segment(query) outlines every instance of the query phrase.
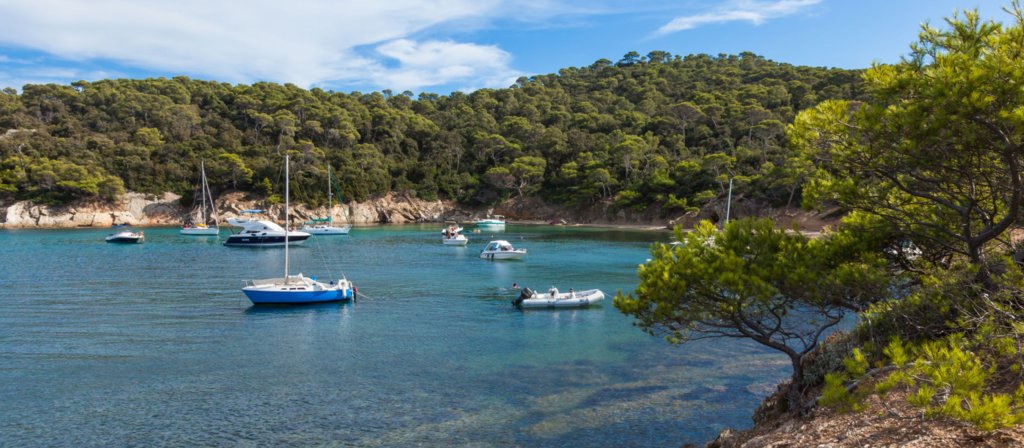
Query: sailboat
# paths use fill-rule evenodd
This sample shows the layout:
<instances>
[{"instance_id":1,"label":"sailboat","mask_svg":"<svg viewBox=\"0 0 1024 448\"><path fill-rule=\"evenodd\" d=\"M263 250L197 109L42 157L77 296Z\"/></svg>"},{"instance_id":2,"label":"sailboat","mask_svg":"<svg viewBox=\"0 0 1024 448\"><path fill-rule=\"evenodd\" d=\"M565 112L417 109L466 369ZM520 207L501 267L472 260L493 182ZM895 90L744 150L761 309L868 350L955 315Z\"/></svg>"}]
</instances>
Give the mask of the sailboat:
<instances>
[{"instance_id":1,"label":"sailboat","mask_svg":"<svg viewBox=\"0 0 1024 448\"><path fill-rule=\"evenodd\" d=\"M216 208L206 179L204 163L201 160L201 175L200 180L202 203L202 208L200 212L201 221L197 223L187 223L181 228L180 233L184 235L219 235L219 228ZM211 216L207 213L212 211L213 227L209 227L208 224ZM207 200L209 200L209 210L207 206ZM194 214L190 214L190 219Z\"/></svg>"},{"instance_id":2,"label":"sailboat","mask_svg":"<svg viewBox=\"0 0 1024 448\"><path fill-rule=\"evenodd\" d=\"M300 273L296 275L289 275L289 244L288 240L289 226L289 191L288 187L289 169L289 157L285 155L285 201L284 278L279 278L247 281L242 290L253 304L307 304L342 301L352 299L355 289L354 285L344 277L340 279L324 283L317 281L316 277L307 277Z\"/></svg>"},{"instance_id":3,"label":"sailboat","mask_svg":"<svg viewBox=\"0 0 1024 448\"><path fill-rule=\"evenodd\" d=\"M345 225L341 227L332 225L333 207L333 201L331 175L331 168L328 164L328 216L325 218L316 218L306 222L300 230L315 235L345 235L349 233L351 229L351 225Z\"/></svg>"}]
</instances>

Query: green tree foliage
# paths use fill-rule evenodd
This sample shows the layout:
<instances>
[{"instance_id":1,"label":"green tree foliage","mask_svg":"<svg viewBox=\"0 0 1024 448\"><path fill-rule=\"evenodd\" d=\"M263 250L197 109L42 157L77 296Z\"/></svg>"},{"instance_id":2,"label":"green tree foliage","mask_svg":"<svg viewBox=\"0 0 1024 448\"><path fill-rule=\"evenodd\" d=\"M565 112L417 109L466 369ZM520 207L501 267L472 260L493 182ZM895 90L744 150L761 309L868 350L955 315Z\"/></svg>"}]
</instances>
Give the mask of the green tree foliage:
<instances>
[{"instance_id":1,"label":"green tree foliage","mask_svg":"<svg viewBox=\"0 0 1024 448\"><path fill-rule=\"evenodd\" d=\"M53 160L46 158L31 158L24 156L6 158L0 165L0 194L11 194L34 198L46 203L61 203L77 198L112 200L124 193L124 185L120 179L93 167L88 167L61 160Z\"/></svg>"},{"instance_id":2,"label":"green tree foliage","mask_svg":"<svg viewBox=\"0 0 1024 448\"><path fill-rule=\"evenodd\" d=\"M604 59L586 67L570 67L553 74L522 78L509 88L421 95L343 93L268 83L236 85L177 77L170 79L80 81L69 85L30 85L0 94L0 160L22 155L96 167L121 179L127 189L154 193L191 191L200 160L209 162L213 188L261 191L260 180L283 182L280 158L286 151L296 151L297 174L295 200L310 202L322 200L323 171L329 163L338 174L344 196L361 200L405 189L424 197L446 197L470 203L491 202L509 194L535 195L566 204L585 204L616 199L623 208L666 204L672 196L672 211L700 205L722 194L722 176L748 176L736 194L780 204L799 194L800 178L764 166L785 167L791 158L777 124L791 122L797 110L823 99L858 99L858 72L778 64L752 54L680 57L657 51L644 56L633 51L616 64ZM509 183L488 182L488 170L509 169ZM726 155L730 165L703 163L708 154ZM15 196L29 199L35 192L17 190ZM240 160L220 159L222 153L237 155Z\"/></svg>"},{"instance_id":3,"label":"green tree foliage","mask_svg":"<svg viewBox=\"0 0 1024 448\"><path fill-rule=\"evenodd\" d=\"M883 393L895 387L906 386L908 401L928 415L960 418L986 430L1024 423L1024 386L1021 382L1024 331L1017 318L1024 310L1024 276L1011 232L1019 224L1022 195L1020 166L1024 155L1024 95L1019 87L1024 79L1020 56L1024 50L1024 15L1016 0L1007 11L1015 21L1009 26L980 20L975 10L947 19L947 29L924 28L909 57L896 66L877 66L865 73L867 103L829 101L799 115L789 133L806 161L817 166L805 200L833 200L853 210L859 227L872 235L875 242L912 239L920 249L918 257L899 253L907 244L886 246L891 272L901 277L902 292L865 310L851 336L864 350L847 359L847 372L830 376L822 401L844 409L864 394L844 395L846 379L863 381L865 360L891 375L877 382L874 392Z\"/></svg>"},{"instance_id":4,"label":"green tree foliage","mask_svg":"<svg viewBox=\"0 0 1024 448\"><path fill-rule=\"evenodd\" d=\"M852 209L862 210L882 218L919 243L928 242L936 251L966 256L973 264L981 261L986 245L993 242L1019 218L1024 192L1020 175L1024 158L1024 91L1018 87L1024 83L1024 19L1019 8L1013 8L1013 26L982 21L975 10L947 20L948 29L924 28L910 55L897 65L877 65L864 74L868 102L828 101L799 115L789 131L792 141L818 168L807 199L833 199Z\"/></svg>"},{"instance_id":5,"label":"green tree foliage","mask_svg":"<svg viewBox=\"0 0 1024 448\"><path fill-rule=\"evenodd\" d=\"M790 405L799 409L803 376L803 357L817 348L821 338L837 325L852 308L859 308L885 297L888 292L888 279L881 261L872 257L862 258L850 252L840 257L838 248L850 246L840 238L825 237L816 240L775 228L770 220L746 219L729 223L724 231L704 220L693 232L684 235L678 228L675 235L684 244L675 246L655 245L652 249L652 259L639 268L640 284L632 294L616 296L614 303L619 310L636 318L639 326L652 334L663 334L673 343L706 338L747 338L788 355L793 369L789 397Z\"/></svg>"}]
</instances>

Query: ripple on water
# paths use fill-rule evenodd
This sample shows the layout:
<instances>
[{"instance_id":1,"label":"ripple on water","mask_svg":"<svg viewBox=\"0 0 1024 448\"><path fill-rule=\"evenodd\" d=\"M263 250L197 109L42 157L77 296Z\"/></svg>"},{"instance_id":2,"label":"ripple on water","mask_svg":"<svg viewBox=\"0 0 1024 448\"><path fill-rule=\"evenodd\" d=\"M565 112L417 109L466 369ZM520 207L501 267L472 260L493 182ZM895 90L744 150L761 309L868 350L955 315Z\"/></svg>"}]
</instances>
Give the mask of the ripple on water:
<instances>
[{"instance_id":1,"label":"ripple on water","mask_svg":"<svg viewBox=\"0 0 1024 448\"><path fill-rule=\"evenodd\" d=\"M503 234L471 235L469 248L441 247L435 226L357 227L349 237L323 239L293 250L293 270L323 277L347 274L365 295L358 303L307 307L251 308L238 290L242 279L280 276L282 251L225 248L211 238L182 238L172 229L148 229L146 245L118 246L101 243L106 230L0 232L0 259L19 261L0 264L0 278L11 285L0 298L0 422L3 445L148 446L278 446L672 446L709 439L723 427L744 427L767 387L788 373L785 360L748 344L719 340L675 348L638 330L607 301L600 306L582 310L519 312L510 307L512 282L535 288L632 290L636 265L648 257L646 243L667 240L667 233L511 226ZM475 255L494 236L531 250L520 263L488 262Z\"/></svg>"}]
</instances>

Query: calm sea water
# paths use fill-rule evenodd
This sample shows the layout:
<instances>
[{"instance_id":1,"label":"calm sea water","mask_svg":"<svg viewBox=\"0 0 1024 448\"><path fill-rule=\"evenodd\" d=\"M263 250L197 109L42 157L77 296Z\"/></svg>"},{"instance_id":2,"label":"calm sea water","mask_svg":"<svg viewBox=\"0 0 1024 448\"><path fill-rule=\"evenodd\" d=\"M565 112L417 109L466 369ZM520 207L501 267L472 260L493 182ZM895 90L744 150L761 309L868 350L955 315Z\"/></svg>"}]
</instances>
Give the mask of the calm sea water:
<instances>
[{"instance_id":1,"label":"calm sea water","mask_svg":"<svg viewBox=\"0 0 1024 448\"><path fill-rule=\"evenodd\" d=\"M785 358L737 341L716 341L676 348L639 330L610 304L614 291L636 287L635 267L646 259L650 242L668 240L668 233L514 225L495 236L530 250L524 261L488 262L476 256L491 235L471 235L468 248L443 247L437 225L358 227L348 236L315 237L292 251L293 271L326 278L345 274L359 286L362 297L356 303L254 309L239 290L243 279L281 276L283 249L224 248L216 237L183 237L174 229L147 229L144 245L115 245L102 242L109 230L0 231L0 446L673 446L710 439L723 427L750 427L750 413L788 370ZM520 312L511 307L513 281L537 289L600 288L610 296L599 306L588 309Z\"/></svg>"}]
</instances>

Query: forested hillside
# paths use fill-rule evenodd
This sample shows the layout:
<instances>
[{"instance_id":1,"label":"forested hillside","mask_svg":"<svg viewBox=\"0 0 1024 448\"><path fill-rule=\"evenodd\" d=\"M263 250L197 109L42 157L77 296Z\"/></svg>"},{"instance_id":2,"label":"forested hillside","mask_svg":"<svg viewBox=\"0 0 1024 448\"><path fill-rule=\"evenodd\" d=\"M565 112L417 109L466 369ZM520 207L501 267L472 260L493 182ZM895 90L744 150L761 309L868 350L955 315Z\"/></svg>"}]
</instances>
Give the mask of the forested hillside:
<instances>
[{"instance_id":1,"label":"forested hillside","mask_svg":"<svg viewBox=\"0 0 1024 448\"><path fill-rule=\"evenodd\" d=\"M643 208L656 203L667 212L698 206L722 194L730 177L735 177L740 194L778 204L792 202L808 169L791 162L782 131L798 112L824 100L859 98L859 72L778 64L753 54L681 57L655 51L643 57L633 51L616 63L602 59L587 67L562 69L559 73L520 79L511 88L445 95L401 93L342 93L267 83L237 85L184 78L77 82L67 85L25 85L21 93L9 88L0 95L0 192L3 200L26 199L58 204L79 198L111 198L123 191L191 193L200 161L205 161L214 189L254 191L268 196L280 192L282 153L293 153L293 196L314 205L323 202L327 163L334 167L344 198L362 200L391 191L408 192L422 198L448 197L470 204L493 203L511 195L536 195L560 204L588 204L611 199L617 206Z\"/></svg>"}]
</instances>

